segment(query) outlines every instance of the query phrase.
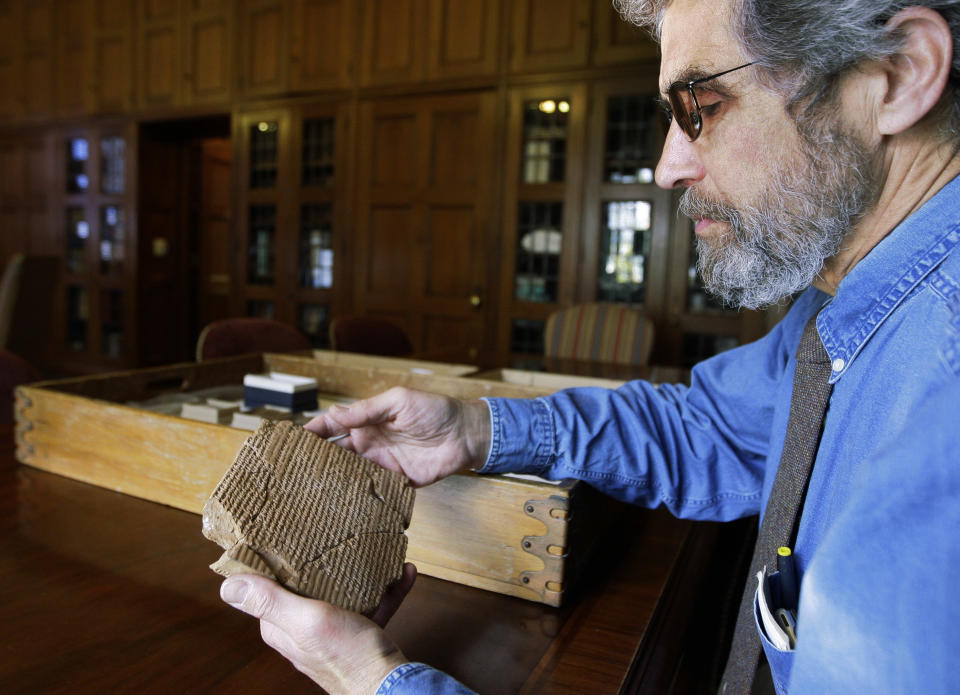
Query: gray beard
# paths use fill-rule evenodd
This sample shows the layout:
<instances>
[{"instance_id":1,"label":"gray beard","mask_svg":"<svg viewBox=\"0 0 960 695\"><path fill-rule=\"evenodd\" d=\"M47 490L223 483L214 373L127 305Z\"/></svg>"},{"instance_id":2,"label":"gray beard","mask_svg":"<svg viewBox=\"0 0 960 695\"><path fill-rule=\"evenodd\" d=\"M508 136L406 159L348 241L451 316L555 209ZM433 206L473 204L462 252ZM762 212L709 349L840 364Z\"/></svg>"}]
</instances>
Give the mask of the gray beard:
<instances>
[{"instance_id":1,"label":"gray beard","mask_svg":"<svg viewBox=\"0 0 960 695\"><path fill-rule=\"evenodd\" d=\"M825 261L841 250L845 236L875 201L878 191L876 166L864 145L853 136L843 133L837 124L809 123L800 126L803 149L798 167L786 167L776 173L755 204L732 205L703 198L692 188L686 190L679 201L680 213L695 219L707 218L726 223L730 229L719 238L697 238L698 268L707 290L729 306L755 309L780 303L810 286L822 269Z\"/></svg>"}]
</instances>

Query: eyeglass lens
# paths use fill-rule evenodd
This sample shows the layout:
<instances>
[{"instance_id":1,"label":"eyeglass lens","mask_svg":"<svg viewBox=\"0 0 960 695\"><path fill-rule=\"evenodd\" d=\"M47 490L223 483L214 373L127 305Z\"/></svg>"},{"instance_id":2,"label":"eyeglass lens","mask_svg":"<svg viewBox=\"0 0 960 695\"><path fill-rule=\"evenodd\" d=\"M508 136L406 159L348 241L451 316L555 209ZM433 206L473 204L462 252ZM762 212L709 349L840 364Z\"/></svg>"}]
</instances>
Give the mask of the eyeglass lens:
<instances>
[{"instance_id":1,"label":"eyeglass lens","mask_svg":"<svg viewBox=\"0 0 960 695\"><path fill-rule=\"evenodd\" d=\"M673 116L680 128L690 140L696 139L700 131L701 120L698 107L691 89L684 83L672 85L668 92L668 97Z\"/></svg>"}]
</instances>

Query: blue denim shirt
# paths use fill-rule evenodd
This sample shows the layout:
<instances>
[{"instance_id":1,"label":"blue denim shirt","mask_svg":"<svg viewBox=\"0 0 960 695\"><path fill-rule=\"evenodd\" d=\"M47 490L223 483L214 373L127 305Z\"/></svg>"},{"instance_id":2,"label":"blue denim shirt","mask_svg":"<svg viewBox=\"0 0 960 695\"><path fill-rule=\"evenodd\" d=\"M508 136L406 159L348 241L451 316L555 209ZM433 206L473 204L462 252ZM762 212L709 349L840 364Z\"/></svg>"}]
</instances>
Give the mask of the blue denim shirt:
<instances>
[{"instance_id":1,"label":"blue denim shirt","mask_svg":"<svg viewBox=\"0 0 960 695\"><path fill-rule=\"evenodd\" d=\"M690 387L631 382L616 390L593 388L573 389L535 400L488 399L494 436L484 473L519 472L536 474L549 479L578 478L621 500L651 507L664 505L679 517L721 521L761 513L769 496L784 441L791 398L796 349L805 324L818 310L817 328L833 364L833 392L794 550L799 578L869 472L877 451L891 447L903 436L912 415L936 393L960 377L960 205L960 179L955 179L888 235L843 279L833 299L812 287L800 296L780 323L761 340L721 354L693 368ZM777 651L760 633L779 693L787 692L794 652ZM929 455L922 437L899 465L915 474ZM461 693L450 679L430 690L396 687L383 693ZM798 615L798 645L804 645L804 602ZM870 618L881 622L890 617L882 612ZM927 649L918 643L911 650Z\"/></svg>"}]
</instances>

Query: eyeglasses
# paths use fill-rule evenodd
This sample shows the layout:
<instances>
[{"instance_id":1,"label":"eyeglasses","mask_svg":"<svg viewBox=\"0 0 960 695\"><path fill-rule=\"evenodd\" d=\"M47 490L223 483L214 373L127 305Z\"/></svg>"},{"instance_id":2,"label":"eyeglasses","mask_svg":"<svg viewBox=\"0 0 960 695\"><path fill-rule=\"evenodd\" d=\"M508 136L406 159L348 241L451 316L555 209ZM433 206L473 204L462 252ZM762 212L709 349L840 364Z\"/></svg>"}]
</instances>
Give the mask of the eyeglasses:
<instances>
[{"instance_id":1,"label":"eyeglasses","mask_svg":"<svg viewBox=\"0 0 960 695\"><path fill-rule=\"evenodd\" d=\"M667 116L676 120L678 125L691 142L698 138L702 130L702 117L701 108L694 90L695 85L707 82L727 74L755 64L755 61L706 77L689 81L678 81L671 84L667 92L669 105Z\"/></svg>"}]
</instances>

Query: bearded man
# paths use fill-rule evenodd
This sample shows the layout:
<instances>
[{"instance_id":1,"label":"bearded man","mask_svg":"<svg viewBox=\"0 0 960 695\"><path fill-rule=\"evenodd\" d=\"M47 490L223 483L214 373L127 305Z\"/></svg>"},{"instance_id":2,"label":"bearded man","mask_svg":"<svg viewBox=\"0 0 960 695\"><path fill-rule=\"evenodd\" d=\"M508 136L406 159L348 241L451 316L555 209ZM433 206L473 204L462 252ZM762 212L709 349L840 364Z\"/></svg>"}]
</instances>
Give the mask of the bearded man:
<instances>
[{"instance_id":1,"label":"bearded man","mask_svg":"<svg viewBox=\"0 0 960 695\"><path fill-rule=\"evenodd\" d=\"M672 117L656 176L659 186L685 189L680 209L695 220L701 271L710 289L731 304L756 308L796 297L786 317L764 338L695 366L689 387L632 382L617 390L575 389L531 401L492 399L468 403L402 389L326 413L307 426L322 436L350 433L342 444L424 485L462 469L582 479L613 497L694 519L727 520L761 513L760 537L748 581L721 692L744 694L771 682L778 692L948 692L960 681L954 648L960 641L958 608L950 587L958 580L957 533L937 524L957 522L957 430L954 409L960 400L960 2L953 0L620 0L624 15L651 30L661 44L660 93ZM264 638L332 693L463 693L467 688L422 664L409 664L373 623L288 594L262 578L231 578L222 587L225 600L265 621ZM780 544L793 559L799 598L784 577L767 576ZM756 678L761 646L772 675Z\"/></svg>"}]
</instances>

